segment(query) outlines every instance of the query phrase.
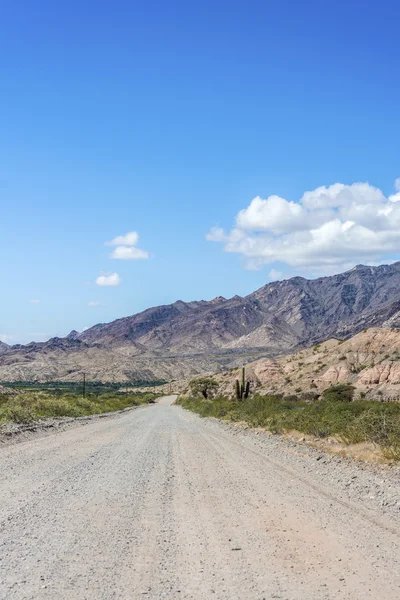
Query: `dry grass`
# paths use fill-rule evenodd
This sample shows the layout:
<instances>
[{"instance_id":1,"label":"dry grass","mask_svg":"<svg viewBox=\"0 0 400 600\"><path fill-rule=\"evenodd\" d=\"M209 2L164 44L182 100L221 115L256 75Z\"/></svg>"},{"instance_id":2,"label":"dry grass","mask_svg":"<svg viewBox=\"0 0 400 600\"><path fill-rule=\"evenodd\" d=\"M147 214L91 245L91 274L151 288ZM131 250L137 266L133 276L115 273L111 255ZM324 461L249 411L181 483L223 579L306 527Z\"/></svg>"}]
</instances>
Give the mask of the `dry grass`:
<instances>
[{"instance_id":1,"label":"dry grass","mask_svg":"<svg viewBox=\"0 0 400 600\"><path fill-rule=\"evenodd\" d=\"M383 456L382 452L380 447L370 442L363 442L355 444L347 444L340 440L333 438L323 439L325 438L318 438L295 431L291 431L282 435L287 439L293 440L299 443L304 443L321 451L331 454L338 455L342 457L351 457L361 461L367 461L381 464L391 462Z\"/></svg>"}]
</instances>

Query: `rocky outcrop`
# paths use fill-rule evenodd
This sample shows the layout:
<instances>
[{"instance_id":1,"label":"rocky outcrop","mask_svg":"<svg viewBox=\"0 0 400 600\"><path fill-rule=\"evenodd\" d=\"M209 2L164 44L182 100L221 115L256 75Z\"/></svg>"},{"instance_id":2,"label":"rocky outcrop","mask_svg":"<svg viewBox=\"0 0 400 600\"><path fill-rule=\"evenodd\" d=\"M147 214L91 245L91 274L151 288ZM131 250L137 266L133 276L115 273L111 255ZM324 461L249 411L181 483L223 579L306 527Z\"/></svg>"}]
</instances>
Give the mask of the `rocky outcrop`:
<instances>
[{"instance_id":1,"label":"rocky outcrop","mask_svg":"<svg viewBox=\"0 0 400 600\"><path fill-rule=\"evenodd\" d=\"M400 401L400 329L370 328L344 342L334 339L287 356L283 356L274 360L260 359L246 365L246 380L250 381L252 388L262 394L273 393L291 394L320 393L329 386L344 383L350 383L355 386L357 396L389 401ZM240 378L240 373L237 369L228 373L214 375L219 383L219 393L233 397L235 380Z\"/></svg>"},{"instance_id":2,"label":"rocky outcrop","mask_svg":"<svg viewBox=\"0 0 400 600\"><path fill-rule=\"evenodd\" d=\"M385 361L381 364L375 366L364 370L358 378L358 383L365 386L373 384L378 385L384 384L387 385L400 385L400 363L394 363ZM399 396L400 394L400 388L399 390Z\"/></svg>"}]
</instances>

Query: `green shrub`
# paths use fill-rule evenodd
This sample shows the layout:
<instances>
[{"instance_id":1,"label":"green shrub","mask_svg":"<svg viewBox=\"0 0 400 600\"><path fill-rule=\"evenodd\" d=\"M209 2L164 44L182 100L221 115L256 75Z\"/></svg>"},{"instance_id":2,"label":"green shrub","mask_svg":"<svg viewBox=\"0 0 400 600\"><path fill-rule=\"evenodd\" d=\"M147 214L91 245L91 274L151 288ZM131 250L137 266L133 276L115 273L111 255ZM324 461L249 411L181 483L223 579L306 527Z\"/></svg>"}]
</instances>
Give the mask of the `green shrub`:
<instances>
[{"instance_id":1,"label":"green shrub","mask_svg":"<svg viewBox=\"0 0 400 600\"><path fill-rule=\"evenodd\" d=\"M354 387L350 384L339 384L328 388L323 392L322 397L325 400L329 401L352 402L354 395Z\"/></svg>"},{"instance_id":2,"label":"green shrub","mask_svg":"<svg viewBox=\"0 0 400 600\"><path fill-rule=\"evenodd\" d=\"M199 398L179 398L177 402L185 408L192 410L203 416L210 416L233 421L243 421L254 427L263 427L272 432L277 433L294 430L318 437L334 436L348 444L364 442L374 443L380 447L383 455L390 460L400 460L400 403L386 403L370 400L350 401L354 393L353 386L342 384L328 388L319 399L316 393L311 397L306 397L270 395L262 396L255 395L240 402L226 398L217 398L210 400Z\"/></svg>"},{"instance_id":3,"label":"green shrub","mask_svg":"<svg viewBox=\"0 0 400 600\"><path fill-rule=\"evenodd\" d=\"M154 401L155 395L151 393L123 393L109 392L97 395L89 394L86 398L71 392L61 392L56 394L40 391L27 391L12 397L8 397L0 403L0 422L29 423L47 418L68 417L75 417L117 411L129 407Z\"/></svg>"},{"instance_id":4,"label":"green shrub","mask_svg":"<svg viewBox=\"0 0 400 600\"><path fill-rule=\"evenodd\" d=\"M35 413L27 407L16 404L10 404L1 409L0 416L0 420L9 421L19 424L27 423L26 424L33 422L35 419Z\"/></svg>"}]
</instances>

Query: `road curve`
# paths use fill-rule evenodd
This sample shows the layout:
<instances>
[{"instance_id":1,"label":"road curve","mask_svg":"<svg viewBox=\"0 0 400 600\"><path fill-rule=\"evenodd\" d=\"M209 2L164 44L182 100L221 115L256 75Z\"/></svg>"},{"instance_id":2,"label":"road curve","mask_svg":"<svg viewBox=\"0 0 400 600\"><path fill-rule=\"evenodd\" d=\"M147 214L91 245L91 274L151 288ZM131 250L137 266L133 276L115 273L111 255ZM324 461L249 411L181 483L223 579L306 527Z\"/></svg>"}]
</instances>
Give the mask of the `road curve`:
<instances>
[{"instance_id":1,"label":"road curve","mask_svg":"<svg viewBox=\"0 0 400 600\"><path fill-rule=\"evenodd\" d=\"M57 434L0 449L0 599L93 600L171 599L272 600L376 599L397 600L400 596L400 535L395 522L370 518L369 514L337 497L334 486L322 487L310 471L306 477L281 462L272 445L269 452L251 447L221 427L171 404L174 397L165 397L157 404Z\"/></svg>"}]
</instances>

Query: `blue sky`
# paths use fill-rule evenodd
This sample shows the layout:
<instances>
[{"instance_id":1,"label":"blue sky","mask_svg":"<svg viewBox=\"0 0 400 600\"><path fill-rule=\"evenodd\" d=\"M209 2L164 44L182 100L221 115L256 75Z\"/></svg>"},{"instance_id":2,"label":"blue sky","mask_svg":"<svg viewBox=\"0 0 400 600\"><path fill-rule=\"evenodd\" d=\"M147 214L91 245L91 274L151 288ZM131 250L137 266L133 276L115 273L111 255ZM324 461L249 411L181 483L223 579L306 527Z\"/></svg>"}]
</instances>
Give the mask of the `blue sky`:
<instances>
[{"instance_id":1,"label":"blue sky","mask_svg":"<svg viewBox=\"0 0 400 600\"><path fill-rule=\"evenodd\" d=\"M133 313L161 303L249 293L272 279L298 274L312 277L344 270L359 262L377 264L398 258L400 223L398 196L400 191L399 104L400 96L398 26L400 11L399 2L289 1L139 2L125 1L17 2L2 1L0 28L0 274L2 286L0 336L11 343L45 339ZM104 244L133 231L140 236L121 239L135 244ZM97 285L112 273L112 285ZM137 259L136 247L149 255ZM115 249L125 259L110 258Z\"/></svg>"}]
</instances>

